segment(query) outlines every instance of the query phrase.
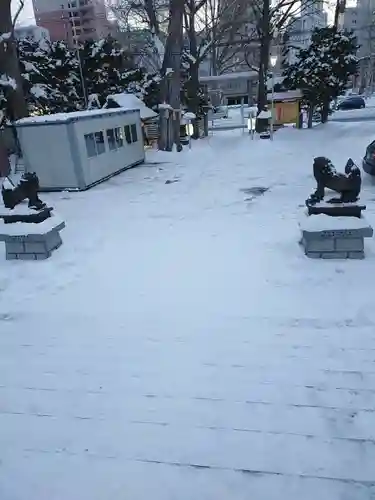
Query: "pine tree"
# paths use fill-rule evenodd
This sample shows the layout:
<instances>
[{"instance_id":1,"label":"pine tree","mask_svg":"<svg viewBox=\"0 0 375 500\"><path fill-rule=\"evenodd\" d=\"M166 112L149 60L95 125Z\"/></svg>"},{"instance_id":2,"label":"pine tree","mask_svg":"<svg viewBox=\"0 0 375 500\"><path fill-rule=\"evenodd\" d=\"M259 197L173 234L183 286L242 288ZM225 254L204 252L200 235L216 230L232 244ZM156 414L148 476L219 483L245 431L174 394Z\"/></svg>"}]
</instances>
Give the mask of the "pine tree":
<instances>
[{"instance_id":1,"label":"pine tree","mask_svg":"<svg viewBox=\"0 0 375 500\"><path fill-rule=\"evenodd\" d=\"M83 44L80 50L83 71L86 87L87 95L96 94L102 105L105 101L107 96L116 93L123 92L127 81L127 69L133 69L133 64L132 60L123 48L119 44L116 40L111 37L106 38L98 41L88 41Z\"/></svg>"},{"instance_id":2,"label":"pine tree","mask_svg":"<svg viewBox=\"0 0 375 500\"><path fill-rule=\"evenodd\" d=\"M18 43L18 56L21 70L23 90L27 100L28 109L31 114L45 114L74 111L85 108L85 92L91 103L95 100L96 105L103 105L108 95L116 93L126 92L133 93L146 102L148 106L154 107L158 102L160 76L156 74L149 74L142 69L134 66L132 60L124 50L116 41L109 37L99 41L89 41L80 47L79 58L77 51L71 49L63 42L46 43L40 44L30 39L24 39ZM0 110L7 108L5 95L0 84ZM85 89L82 88L81 68L84 75Z\"/></svg>"},{"instance_id":3,"label":"pine tree","mask_svg":"<svg viewBox=\"0 0 375 500\"><path fill-rule=\"evenodd\" d=\"M99 41L88 41L83 44L80 51L87 94L90 96L96 96L102 106L109 95L125 92L134 94L139 98L145 101L146 105L154 108L158 103L160 75L147 73L143 68L137 67L132 57L111 36Z\"/></svg>"},{"instance_id":4,"label":"pine tree","mask_svg":"<svg viewBox=\"0 0 375 500\"><path fill-rule=\"evenodd\" d=\"M56 89L56 107L61 111L71 111L83 109L84 105L84 97L83 92L79 93L81 80L79 70L79 63L76 51L69 48L64 42L59 41L50 44L50 56L49 69L51 77L51 86Z\"/></svg>"},{"instance_id":5,"label":"pine tree","mask_svg":"<svg viewBox=\"0 0 375 500\"><path fill-rule=\"evenodd\" d=\"M297 62L287 67L284 72L285 79L284 84L289 88L297 88L303 90L304 100L309 106L311 110L318 105L321 109L321 116L322 122L327 121L329 113L329 105L332 99L337 98L345 89L349 76L354 75L357 70L358 60L355 54L358 48L356 38L352 32L344 31L339 31L333 26L314 30L310 46L306 49L301 49L297 55Z\"/></svg>"},{"instance_id":6,"label":"pine tree","mask_svg":"<svg viewBox=\"0 0 375 500\"><path fill-rule=\"evenodd\" d=\"M155 109L160 101L159 95L161 78L158 73L148 73L142 68L138 68L134 70L130 70L122 74L122 81L123 91L134 94L140 99L145 102L146 106Z\"/></svg>"},{"instance_id":7,"label":"pine tree","mask_svg":"<svg viewBox=\"0 0 375 500\"><path fill-rule=\"evenodd\" d=\"M35 114L42 114L72 111L80 108L82 104L76 90L79 81L78 72L78 64L76 56L62 41L49 44L44 42L43 46L33 40L27 39L19 42L18 47L19 58L25 93L30 113Z\"/></svg>"}]
</instances>

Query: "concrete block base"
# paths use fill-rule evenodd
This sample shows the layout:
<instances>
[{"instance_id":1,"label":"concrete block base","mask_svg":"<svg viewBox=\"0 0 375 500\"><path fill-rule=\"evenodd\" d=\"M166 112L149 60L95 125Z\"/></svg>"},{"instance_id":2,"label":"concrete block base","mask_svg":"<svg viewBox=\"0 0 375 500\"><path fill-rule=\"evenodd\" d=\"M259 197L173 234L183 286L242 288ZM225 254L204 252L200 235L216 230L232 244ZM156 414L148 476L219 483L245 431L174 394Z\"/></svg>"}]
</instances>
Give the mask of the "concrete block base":
<instances>
[{"instance_id":1,"label":"concrete block base","mask_svg":"<svg viewBox=\"0 0 375 500\"><path fill-rule=\"evenodd\" d=\"M43 222L38 224L32 223L7 224L6 227L2 226L0 230L0 241L5 241L6 255L6 260L46 260L51 256L54 251L62 245L62 240L59 231L65 227L65 223L59 219L52 217Z\"/></svg>"},{"instance_id":2,"label":"concrete block base","mask_svg":"<svg viewBox=\"0 0 375 500\"><path fill-rule=\"evenodd\" d=\"M300 243L304 249L306 256L310 258L331 259L362 259L365 257L364 248L364 238L373 236L373 229L363 217L358 218L352 217L333 217L326 215L312 215L303 219L300 223L301 234L302 236Z\"/></svg>"}]
</instances>

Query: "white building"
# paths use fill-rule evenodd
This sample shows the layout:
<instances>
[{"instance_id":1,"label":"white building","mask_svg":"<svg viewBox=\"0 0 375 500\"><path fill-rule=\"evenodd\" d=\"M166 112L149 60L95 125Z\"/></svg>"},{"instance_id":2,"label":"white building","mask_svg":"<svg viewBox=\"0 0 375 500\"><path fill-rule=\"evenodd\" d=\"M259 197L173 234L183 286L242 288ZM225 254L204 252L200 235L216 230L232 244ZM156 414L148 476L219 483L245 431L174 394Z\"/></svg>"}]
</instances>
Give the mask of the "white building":
<instances>
[{"instance_id":1,"label":"white building","mask_svg":"<svg viewBox=\"0 0 375 500\"><path fill-rule=\"evenodd\" d=\"M300 16L294 20L287 31L288 39L285 46L289 49L286 63L293 64L296 60L296 55L300 49L307 49L311 41L311 36L314 29L327 26L327 14L323 9L323 2L311 4L304 9Z\"/></svg>"},{"instance_id":2,"label":"white building","mask_svg":"<svg viewBox=\"0 0 375 500\"><path fill-rule=\"evenodd\" d=\"M16 27L15 32L15 38L19 40L25 39L27 38L31 39L36 42L50 41L50 35L48 29L35 25L30 25L26 26L20 26Z\"/></svg>"},{"instance_id":3,"label":"white building","mask_svg":"<svg viewBox=\"0 0 375 500\"><path fill-rule=\"evenodd\" d=\"M352 30L355 32L358 32L359 24L359 17L358 19L359 10L357 6L355 7L350 7L345 9L345 11L343 15L343 29L348 30Z\"/></svg>"},{"instance_id":4,"label":"white building","mask_svg":"<svg viewBox=\"0 0 375 500\"><path fill-rule=\"evenodd\" d=\"M361 88L368 88L374 90L375 36L375 0L358 0L356 7L346 8L343 17L343 27L354 32L357 38L357 42L359 46L358 52L359 62L359 80L356 84Z\"/></svg>"}]
</instances>

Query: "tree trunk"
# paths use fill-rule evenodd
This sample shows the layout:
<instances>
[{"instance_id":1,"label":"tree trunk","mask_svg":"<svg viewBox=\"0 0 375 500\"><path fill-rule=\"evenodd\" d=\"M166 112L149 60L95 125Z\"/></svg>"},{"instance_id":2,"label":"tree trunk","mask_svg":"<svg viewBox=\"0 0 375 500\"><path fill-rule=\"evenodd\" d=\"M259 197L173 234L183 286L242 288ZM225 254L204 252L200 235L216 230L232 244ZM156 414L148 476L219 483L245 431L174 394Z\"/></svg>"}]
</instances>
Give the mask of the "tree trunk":
<instances>
[{"instance_id":1,"label":"tree trunk","mask_svg":"<svg viewBox=\"0 0 375 500\"><path fill-rule=\"evenodd\" d=\"M312 104L310 104L308 108L308 128L311 129L312 127L313 119L314 105Z\"/></svg>"},{"instance_id":2,"label":"tree trunk","mask_svg":"<svg viewBox=\"0 0 375 500\"><path fill-rule=\"evenodd\" d=\"M326 123L328 121L329 111L329 102L325 102L322 107L321 110L321 121L322 123Z\"/></svg>"},{"instance_id":3,"label":"tree trunk","mask_svg":"<svg viewBox=\"0 0 375 500\"><path fill-rule=\"evenodd\" d=\"M193 127L193 139L198 139L199 137L199 87L200 89L199 76L198 65L199 64L195 63L190 66L190 70L191 87L189 103L189 110L196 115L196 119L192 121Z\"/></svg>"},{"instance_id":4,"label":"tree trunk","mask_svg":"<svg viewBox=\"0 0 375 500\"><path fill-rule=\"evenodd\" d=\"M267 106L267 88L268 72L270 49L271 36L270 15L270 0L263 0L263 9L259 27L261 47L260 48L259 80L258 87L258 114ZM261 127L257 124L257 132L262 132Z\"/></svg>"},{"instance_id":5,"label":"tree trunk","mask_svg":"<svg viewBox=\"0 0 375 500\"><path fill-rule=\"evenodd\" d=\"M162 74L163 78L161 96L163 102L170 105L169 115L168 119L161 119L161 126L167 128L167 130L161 128L159 144L159 149L171 151L174 143L179 152L182 148L180 142L180 99L181 77L181 58L183 35L182 27L183 23L184 0L170 0L170 16L168 30L168 35L162 70Z\"/></svg>"},{"instance_id":6,"label":"tree trunk","mask_svg":"<svg viewBox=\"0 0 375 500\"><path fill-rule=\"evenodd\" d=\"M11 0L0 0L0 38L2 34L4 39L0 43L0 75L7 79L10 84L5 87L4 91L7 102L7 109L8 117L13 121L28 115L27 104L23 93L22 82L15 40L14 37L11 13Z\"/></svg>"},{"instance_id":7,"label":"tree trunk","mask_svg":"<svg viewBox=\"0 0 375 500\"><path fill-rule=\"evenodd\" d=\"M199 77L199 71L198 48L195 26L196 21L194 0L192 1L190 7L188 26L188 33L190 49L190 53L194 61L190 63L189 71L190 81L188 86L189 88L188 96L189 102L189 110L196 115L196 119L192 121L193 129L193 139L199 139L199 90L200 86Z\"/></svg>"},{"instance_id":8,"label":"tree trunk","mask_svg":"<svg viewBox=\"0 0 375 500\"><path fill-rule=\"evenodd\" d=\"M8 154L3 137L0 137L0 179L9 175L11 170ZM2 136L4 135L3 133Z\"/></svg>"}]
</instances>

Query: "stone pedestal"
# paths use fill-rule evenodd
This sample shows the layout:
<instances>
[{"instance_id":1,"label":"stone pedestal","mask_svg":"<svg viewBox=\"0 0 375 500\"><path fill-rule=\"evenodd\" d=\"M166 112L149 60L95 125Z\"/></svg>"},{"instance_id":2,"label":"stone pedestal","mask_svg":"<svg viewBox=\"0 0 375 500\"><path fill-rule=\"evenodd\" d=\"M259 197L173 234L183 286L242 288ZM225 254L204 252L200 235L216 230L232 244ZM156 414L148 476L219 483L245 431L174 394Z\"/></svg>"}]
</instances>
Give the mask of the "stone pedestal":
<instances>
[{"instance_id":1,"label":"stone pedestal","mask_svg":"<svg viewBox=\"0 0 375 500\"><path fill-rule=\"evenodd\" d=\"M43 209L39 210L30 209L26 204L21 204L12 209L8 209L3 207L0 208L0 217L4 222L6 224L11 224L20 222L31 223L40 223L50 217L53 209L52 207L44 207Z\"/></svg>"},{"instance_id":2,"label":"stone pedestal","mask_svg":"<svg viewBox=\"0 0 375 500\"><path fill-rule=\"evenodd\" d=\"M362 212L366 209L366 205L360 205L356 203L338 203L338 204L326 202L321 202L312 205L306 202L308 213L310 215L316 215L323 214L332 216L337 217L337 216L348 217L356 217L361 218Z\"/></svg>"},{"instance_id":3,"label":"stone pedestal","mask_svg":"<svg viewBox=\"0 0 375 500\"><path fill-rule=\"evenodd\" d=\"M60 247L62 243L60 232L65 226L65 222L56 216L52 216L39 224L33 223L16 223L10 224L0 223L0 241L5 241L6 255L6 260L44 260L50 257L53 251Z\"/></svg>"},{"instance_id":4,"label":"stone pedestal","mask_svg":"<svg viewBox=\"0 0 375 500\"><path fill-rule=\"evenodd\" d=\"M326 215L314 215L312 216L305 216L300 223L301 235L302 237L300 242L304 249L306 256L312 258L335 259L362 259L365 257L364 248L364 238L373 237L373 229L363 216L359 218L355 217L334 217Z\"/></svg>"}]
</instances>

